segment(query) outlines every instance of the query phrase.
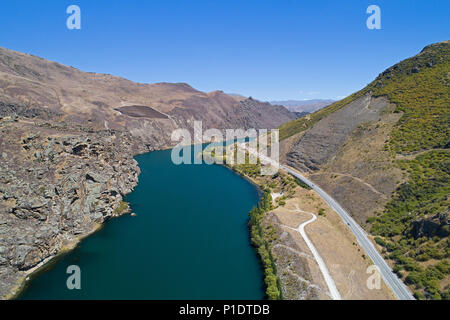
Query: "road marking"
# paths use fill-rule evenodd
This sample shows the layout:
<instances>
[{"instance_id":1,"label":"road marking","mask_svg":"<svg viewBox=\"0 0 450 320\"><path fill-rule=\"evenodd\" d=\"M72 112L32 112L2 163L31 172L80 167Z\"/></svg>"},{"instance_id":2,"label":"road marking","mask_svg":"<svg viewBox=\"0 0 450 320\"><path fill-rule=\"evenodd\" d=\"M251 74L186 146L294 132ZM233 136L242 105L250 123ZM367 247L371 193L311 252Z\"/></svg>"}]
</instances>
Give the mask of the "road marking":
<instances>
[{"instance_id":1,"label":"road marking","mask_svg":"<svg viewBox=\"0 0 450 320\"><path fill-rule=\"evenodd\" d=\"M408 288L403 282L393 271L376 249L372 242L368 238L366 233L356 222L347 211L342 208L336 201L317 185L299 173L288 167L280 164L266 156L261 155L254 150L249 149L244 143L238 143L239 146L260 158L262 162L268 163L278 168L286 171L306 184L314 190L340 217L354 235L360 245L365 251L369 257L380 270L382 277L385 282L392 290L399 300L416 300Z\"/></svg>"}]
</instances>

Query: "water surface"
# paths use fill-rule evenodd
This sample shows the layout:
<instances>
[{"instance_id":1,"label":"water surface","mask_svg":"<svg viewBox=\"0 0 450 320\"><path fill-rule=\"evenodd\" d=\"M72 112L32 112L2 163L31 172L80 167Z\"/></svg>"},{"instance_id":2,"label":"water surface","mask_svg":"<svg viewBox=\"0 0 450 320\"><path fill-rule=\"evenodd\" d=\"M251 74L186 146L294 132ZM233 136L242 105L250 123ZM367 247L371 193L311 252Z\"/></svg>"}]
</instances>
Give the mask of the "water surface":
<instances>
[{"instance_id":1,"label":"water surface","mask_svg":"<svg viewBox=\"0 0 450 320\"><path fill-rule=\"evenodd\" d=\"M139 185L126 198L137 217L126 216L109 221L102 230L83 241L77 249L62 258L49 270L36 277L23 295L24 299L263 299L262 273L255 252L250 246L247 225L248 212L258 202L258 193L254 186L224 167L216 165L173 165L170 159L170 151L157 151L136 157L142 172L139 179ZM68 290L66 286L67 275L66 270L69 265L78 265L81 269L81 290Z\"/></svg>"}]
</instances>

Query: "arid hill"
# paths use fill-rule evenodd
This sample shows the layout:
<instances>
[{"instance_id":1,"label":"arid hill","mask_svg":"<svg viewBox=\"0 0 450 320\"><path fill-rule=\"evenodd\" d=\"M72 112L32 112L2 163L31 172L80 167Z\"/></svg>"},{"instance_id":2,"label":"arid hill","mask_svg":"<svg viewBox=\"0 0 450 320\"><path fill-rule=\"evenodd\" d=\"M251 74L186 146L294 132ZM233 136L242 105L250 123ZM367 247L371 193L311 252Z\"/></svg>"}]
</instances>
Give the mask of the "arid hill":
<instances>
[{"instance_id":1,"label":"arid hill","mask_svg":"<svg viewBox=\"0 0 450 320\"><path fill-rule=\"evenodd\" d=\"M90 125L94 130L105 129L113 129L130 132L133 136L141 138L143 142L157 148L171 145L170 135L173 130L180 127L191 128L193 120L202 121L204 128L216 128L220 129L233 128L275 128L285 122L295 119L296 115L281 106L274 106L251 99L240 99L219 91L208 93L201 92L184 83L166 83L146 84L136 83L122 78L104 74L88 73L34 56L0 48L0 102L7 105L14 105L20 107L50 110L61 117L57 121ZM139 113L120 112L132 108L136 109L137 105L141 109ZM149 107L143 117L141 107Z\"/></svg>"},{"instance_id":2,"label":"arid hill","mask_svg":"<svg viewBox=\"0 0 450 320\"><path fill-rule=\"evenodd\" d=\"M449 258L450 208L449 196L450 192L450 41L445 41L425 47L418 55L403 61L387 69L364 89L317 112L282 125L280 129L284 162L301 171L309 174L314 181L341 203L366 230L373 234L385 257L393 265L394 269L413 289L417 298L450 299L450 262Z\"/></svg>"},{"instance_id":3,"label":"arid hill","mask_svg":"<svg viewBox=\"0 0 450 320\"><path fill-rule=\"evenodd\" d=\"M299 100L301 101L296 100L276 101L272 101L271 104L276 105L281 105L286 107L289 111L301 113L312 113L330 105L335 102L335 100L325 99L313 99L311 100Z\"/></svg>"},{"instance_id":4,"label":"arid hill","mask_svg":"<svg viewBox=\"0 0 450 320\"><path fill-rule=\"evenodd\" d=\"M121 199L137 185L139 170L134 154L171 146L171 132L178 128L192 129L193 121L203 121L203 129L252 128L270 129L295 118L295 114L280 106L274 106L251 99L243 99L227 95L220 91L205 93L196 90L186 84L140 84L110 75L87 73L33 56L0 48L0 300L14 297L25 283L30 273L61 253L72 248L84 237L95 231L106 221L127 212L127 205Z\"/></svg>"}]
</instances>

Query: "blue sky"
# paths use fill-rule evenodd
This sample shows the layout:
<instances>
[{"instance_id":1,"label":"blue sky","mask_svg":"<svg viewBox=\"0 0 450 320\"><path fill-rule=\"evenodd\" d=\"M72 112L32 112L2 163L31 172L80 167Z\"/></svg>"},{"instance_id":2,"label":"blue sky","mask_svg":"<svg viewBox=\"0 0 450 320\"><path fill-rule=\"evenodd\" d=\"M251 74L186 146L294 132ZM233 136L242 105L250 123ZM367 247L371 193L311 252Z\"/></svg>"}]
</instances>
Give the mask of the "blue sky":
<instances>
[{"instance_id":1,"label":"blue sky","mask_svg":"<svg viewBox=\"0 0 450 320\"><path fill-rule=\"evenodd\" d=\"M185 82L202 91L222 90L231 93L238 93L264 100L332 98L345 96L363 87L389 66L420 51L427 44L450 39L450 0L390 0L384 1L344 0L340 1L260 0L129 0L125 1L113 0L15 0L0 2L0 46L36 55L87 71L113 74L139 82ZM81 7L82 30L68 30L66 26L66 9L71 3ZM366 8L374 3L381 8L381 30L368 30Z\"/></svg>"}]
</instances>

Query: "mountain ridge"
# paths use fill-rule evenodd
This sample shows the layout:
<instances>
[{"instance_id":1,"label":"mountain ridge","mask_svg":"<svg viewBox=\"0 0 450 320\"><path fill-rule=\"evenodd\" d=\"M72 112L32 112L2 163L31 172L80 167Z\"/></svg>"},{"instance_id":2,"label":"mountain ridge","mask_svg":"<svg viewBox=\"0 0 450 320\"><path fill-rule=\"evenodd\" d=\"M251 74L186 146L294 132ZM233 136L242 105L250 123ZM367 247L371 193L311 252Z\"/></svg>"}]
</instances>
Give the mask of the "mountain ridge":
<instances>
[{"instance_id":1,"label":"mountain ridge","mask_svg":"<svg viewBox=\"0 0 450 320\"><path fill-rule=\"evenodd\" d=\"M219 91L204 93L185 83L169 83L165 82L150 84L136 83L121 77L98 73L86 72L38 57L0 48L0 102L52 110L61 115L61 120L80 124L88 122L95 130L110 129L130 131L132 135L140 139L146 144L152 144L157 148L173 146L169 133L178 128L191 128L193 119L204 122L204 128L215 128L219 129L238 128L247 129L251 127L266 129L276 128L282 123L296 118L295 114L280 106L274 106L252 99L239 99ZM146 106L167 115L167 118L130 117L115 110L125 106Z\"/></svg>"},{"instance_id":2,"label":"mountain ridge","mask_svg":"<svg viewBox=\"0 0 450 320\"><path fill-rule=\"evenodd\" d=\"M448 168L450 161L449 145L450 125L450 41L444 41L427 46L417 55L402 61L387 69L365 88L317 112L282 125L280 129L284 162L308 174L312 180L324 189L343 205L362 226L374 236L379 249L398 275L414 290L416 298L439 299L450 299L449 274L449 205L450 179Z\"/></svg>"}]
</instances>

